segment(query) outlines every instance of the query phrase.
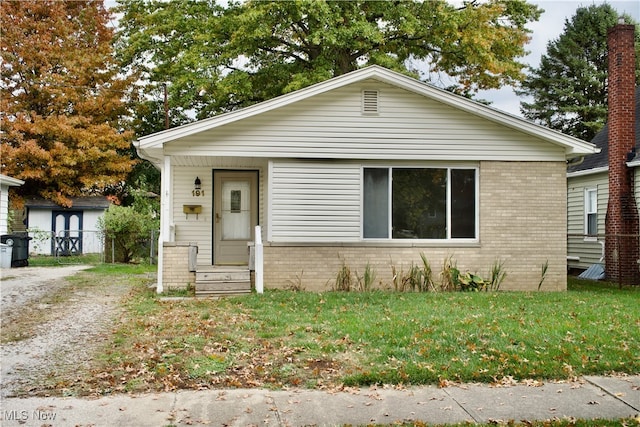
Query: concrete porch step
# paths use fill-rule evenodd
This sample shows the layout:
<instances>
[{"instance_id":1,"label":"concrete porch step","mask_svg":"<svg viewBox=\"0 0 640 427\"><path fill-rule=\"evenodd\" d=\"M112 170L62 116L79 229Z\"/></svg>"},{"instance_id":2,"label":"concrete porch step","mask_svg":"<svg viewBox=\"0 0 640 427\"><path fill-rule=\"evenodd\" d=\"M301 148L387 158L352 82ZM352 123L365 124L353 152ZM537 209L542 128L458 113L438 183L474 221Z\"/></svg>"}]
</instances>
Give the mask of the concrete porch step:
<instances>
[{"instance_id":1,"label":"concrete porch step","mask_svg":"<svg viewBox=\"0 0 640 427\"><path fill-rule=\"evenodd\" d=\"M251 281L249 269L245 266L235 267L237 266L198 266L196 270L196 278L195 289L196 297L209 297L239 295L251 293Z\"/></svg>"}]
</instances>

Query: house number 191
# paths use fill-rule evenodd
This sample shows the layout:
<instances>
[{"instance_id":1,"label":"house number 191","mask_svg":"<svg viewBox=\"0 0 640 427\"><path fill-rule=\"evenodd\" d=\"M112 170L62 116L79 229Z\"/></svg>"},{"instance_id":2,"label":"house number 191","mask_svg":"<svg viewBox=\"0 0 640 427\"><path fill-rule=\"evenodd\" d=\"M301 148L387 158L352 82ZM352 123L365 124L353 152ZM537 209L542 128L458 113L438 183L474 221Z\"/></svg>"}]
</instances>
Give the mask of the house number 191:
<instances>
[{"instance_id":1,"label":"house number 191","mask_svg":"<svg viewBox=\"0 0 640 427\"><path fill-rule=\"evenodd\" d=\"M204 196L204 190L197 189L192 191L192 195L195 197Z\"/></svg>"}]
</instances>

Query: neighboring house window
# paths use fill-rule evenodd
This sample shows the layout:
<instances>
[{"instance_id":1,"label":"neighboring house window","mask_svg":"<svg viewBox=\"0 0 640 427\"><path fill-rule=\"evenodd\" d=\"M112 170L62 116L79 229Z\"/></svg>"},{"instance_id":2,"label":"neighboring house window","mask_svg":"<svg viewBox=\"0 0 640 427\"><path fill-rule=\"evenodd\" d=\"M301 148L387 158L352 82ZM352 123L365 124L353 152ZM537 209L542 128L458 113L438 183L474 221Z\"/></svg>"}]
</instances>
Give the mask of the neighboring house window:
<instances>
[{"instance_id":1,"label":"neighboring house window","mask_svg":"<svg viewBox=\"0 0 640 427\"><path fill-rule=\"evenodd\" d=\"M476 169L446 168L363 168L363 238L397 239L477 239L477 210Z\"/></svg>"},{"instance_id":2,"label":"neighboring house window","mask_svg":"<svg viewBox=\"0 0 640 427\"><path fill-rule=\"evenodd\" d=\"M589 236L596 236L598 233L598 223L597 212L598 208L597 203L597 189L585 189L585 234Z\"/></svg>"}]
</instances>

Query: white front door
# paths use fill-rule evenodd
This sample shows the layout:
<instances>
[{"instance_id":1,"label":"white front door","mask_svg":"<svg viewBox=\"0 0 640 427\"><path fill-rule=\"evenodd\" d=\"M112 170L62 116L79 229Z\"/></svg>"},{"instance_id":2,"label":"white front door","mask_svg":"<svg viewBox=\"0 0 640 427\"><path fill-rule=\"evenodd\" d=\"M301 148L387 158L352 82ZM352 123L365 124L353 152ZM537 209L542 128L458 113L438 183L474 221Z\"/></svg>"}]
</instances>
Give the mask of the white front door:
<instances>
[{"instance_id":1,"label":"white front door","mask_svg":"<svg viewBox=\"0 0 640 427\"><path fill-rule=\"evenodd\" d=\"M214 243L213 264L218 265L247 265L249 260L249 253L247 243L254 240L254 230L258 222L258 210L257 171L234 171L214 170L214 216L213 239Z\"/></svg>"}]
</instances>

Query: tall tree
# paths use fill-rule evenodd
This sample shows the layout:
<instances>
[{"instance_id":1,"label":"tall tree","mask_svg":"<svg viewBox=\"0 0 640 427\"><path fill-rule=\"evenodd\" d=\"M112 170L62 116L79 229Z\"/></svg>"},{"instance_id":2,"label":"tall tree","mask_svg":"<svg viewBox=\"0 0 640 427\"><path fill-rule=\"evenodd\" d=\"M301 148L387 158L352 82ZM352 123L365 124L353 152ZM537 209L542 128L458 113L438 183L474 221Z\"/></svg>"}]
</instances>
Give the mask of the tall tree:
<instances>
[{"instance_id":1,"label":"tall tree","mask_svg":"<svg viewBox=\"0 0 640 427\"><path fill-rule=\"evenodd\" d=\"M546 54L542 56L539 67L531 69L530 75L525 79L517 93L522 96L530 96L534 99L530 102L521 101L521 111L526 118L589 142L605 124L607 116L607 30L618 22L618 14L609 3L578 8L571 20L566 19L563 33L556 39L548 43ZM636 32L636 50L640 49L640 33ZM635 24L630 16L624 16L626 22ZM640 84L640 72L637 72L637 79ZM640 70L640 60L635 69Z\"/></svg>"},{"instance_id":2,"label":"tall tree","mask_svg":"<svg viewBox=\"0 0 640 427\"><path fill-rule=\"evenodd\" d=\"M307 86L370 64L379 64L408 74L428 76L430 71L444 73L456 79L458 88L466 92L512 84L522 78L524 65L517 59L525 54L524 46L528 39L527 23L538 19L541 10L523 0L466 1L459 8L444 0L379 2L367 1L249 1L219 5L214 0L204 1L180 0L169 2L158 0L120 0L121 31L117 45L119 56L133 68L144 71L149 87L156 90L163 81L169 83L171 112L178 121L183 121L194 115L199 118L253 104Z\"/></svg>"},{"instance_id":3,"label":"tall tree","mask_svg":"<svg viewBox=\"0 0 640 427\"><path fill-rule=\"evenodd\" d=\"M2 154L1 163L2 172L25 181L25 185L17 188L16 200L20 201L21 196L38 194L63 206L71 206L71 197L82 195L99 194L123 183L133 164L129 152L131 133L122 131L122 119L127 112L127 106L123 101L131 83L129 79L121 77L112 51L113 30L108 26L110 17L101 1L4 1L0 2L0 54L2 58L0 91L1 147Z\"/></svg>"}]
</instances>

